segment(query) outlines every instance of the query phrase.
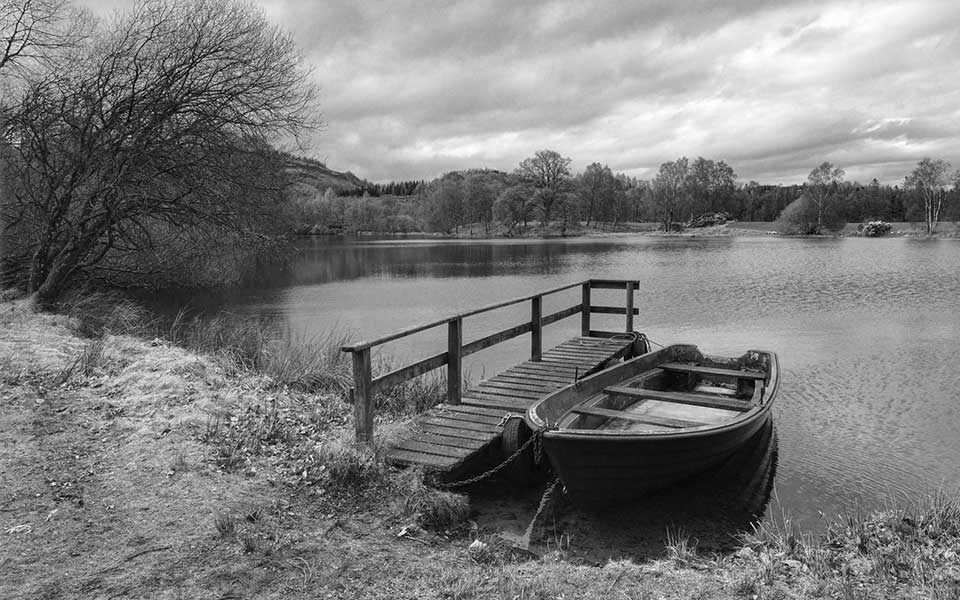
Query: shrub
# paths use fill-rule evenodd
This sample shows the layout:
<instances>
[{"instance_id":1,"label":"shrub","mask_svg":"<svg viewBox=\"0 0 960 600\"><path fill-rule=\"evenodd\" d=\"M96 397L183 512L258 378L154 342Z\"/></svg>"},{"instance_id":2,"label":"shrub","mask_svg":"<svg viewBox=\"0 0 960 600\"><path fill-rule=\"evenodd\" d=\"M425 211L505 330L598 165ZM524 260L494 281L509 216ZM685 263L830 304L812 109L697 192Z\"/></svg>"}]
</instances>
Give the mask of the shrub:
<instances>
[{"instance_id":1,"label":"shrub","mask_svg":"<svg viewBox=\"0 0 960 600\"><path fill-rule=\"evenodd\" d=\"M891 224L881 220L871 221L859 227L860 231L863 236L868 237L881 237L887 235L892 229Z\"/></svg>"},{"instance_id":2,"label":"shrub","mask_svg":"<svg viewBox=\"0 0 960 600\"><path fill-rule=\"evenodd\" d=\"M820 234L841 229L844 224L838 211L836 203L830 203L825 206L822 212L822 227L818 226L818 212L817 205L807 195L802 195L785 207L777 219L776 226L780 233L790 235L813 235Z\"/></svg>"}]
</instances>

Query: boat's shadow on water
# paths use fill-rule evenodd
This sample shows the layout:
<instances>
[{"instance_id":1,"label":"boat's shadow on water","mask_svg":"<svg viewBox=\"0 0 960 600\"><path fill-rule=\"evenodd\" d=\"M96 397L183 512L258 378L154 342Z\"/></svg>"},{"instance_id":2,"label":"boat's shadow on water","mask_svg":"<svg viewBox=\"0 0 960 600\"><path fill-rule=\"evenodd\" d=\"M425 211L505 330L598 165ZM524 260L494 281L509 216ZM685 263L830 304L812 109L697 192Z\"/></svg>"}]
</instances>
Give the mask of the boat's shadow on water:
<instances>
[{"instance_id":1,"label":"boat's shadow on water","mask_svg":"<svg viewBox=\"0 0 960 600\"><path fill-rule=\"evenodd\" d=\"M777 437L775 428L771 420L744 446L721 465L690 480L623 505L580 508L572 505L559 494L535 518L542 489L505 498L481 492L473 497L477 521L483 530L497 530L512 542L539 553L560 550L570 557L600 563L610 559L630 558L640 560L665 556L667 545L682 539L702 552L725 552L737 548L737 535L751 530L751 526L762 518L770 499L777 465Z\"/></svg>"}]
</instances>

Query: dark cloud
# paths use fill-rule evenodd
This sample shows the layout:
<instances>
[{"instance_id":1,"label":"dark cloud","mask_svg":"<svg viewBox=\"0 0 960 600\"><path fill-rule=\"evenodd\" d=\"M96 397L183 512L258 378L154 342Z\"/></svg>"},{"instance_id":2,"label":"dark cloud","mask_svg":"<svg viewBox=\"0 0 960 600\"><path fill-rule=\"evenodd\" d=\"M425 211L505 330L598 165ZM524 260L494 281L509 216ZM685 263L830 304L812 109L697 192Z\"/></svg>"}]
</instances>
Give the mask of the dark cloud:
<instances>
[{"instance_id":1,"label":"dark cloud","mask_svg":"<svg viewBox=\"0 0 960 600\"><path fill-rule=\"evenodd\" d=\"M841 165L851 177L898 183L921 157L931 155L960 164L960 88L954 76L960 66L960 13L952 0L821 1L693 0L515 2L502 0L360 2L341 0L313 3L300 0L256 0L269 17L295 33L323 89L322 106L328 126L316 142L315 153L334 168L347 169L372 180L431 178L447 170L483 166L508 170L540 148L552 148L573 159L577 169L596 161L637 176L651 176L661 163L685 155L726 160L743 180L794 183L825 159ZM115 7L120 0L88 0L87 4Z\"/></svg>"}]
</instances>

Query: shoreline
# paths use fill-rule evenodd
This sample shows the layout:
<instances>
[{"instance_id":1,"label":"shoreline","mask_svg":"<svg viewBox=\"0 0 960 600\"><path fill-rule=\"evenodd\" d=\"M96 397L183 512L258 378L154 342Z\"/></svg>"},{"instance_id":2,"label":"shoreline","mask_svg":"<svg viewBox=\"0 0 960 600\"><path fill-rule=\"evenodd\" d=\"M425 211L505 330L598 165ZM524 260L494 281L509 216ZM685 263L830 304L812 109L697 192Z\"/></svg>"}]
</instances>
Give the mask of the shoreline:
<instances>
[{"instance_id":1,"label":"shoreline","mask_svg":"<svg viewBox=\"0 0 960 600\"><path fill-rule=\"evenodd\" d=\"M468 598L657 596L679 598L934 596L960 593L960 503L951 498L934 499L925 507L846 517L816 541L795 530L787 519L768 521L727 555L696 554L695 541L674 536L661 555L645 561L617 560L595 565L576 562L572 539L547 539L545 544L523 550L508 544L495 530L475 529L468 519L468 497L425 489L415 473L392 470L373 454L355 449L350 438L351 406L331 391L304 391L232 365L221 357L189 351L162 340L110 334L82 338L75 316L36 312L26 299L0 301L0 480L7 482L0 498L2 593L3 598L83 598L124 594L140 597L381 597ZM407 422L402 416L378 424L387 439Z\"/></svg>"},{"instance_id":2,"label":"shoreline","mask_svg":"<svg viewBox=\"0 0 960 600\"><path fill-rule=\"evenodd\" d=\"M545 228L530 226L523 232L516 234L476 231L472 229L454 234L427 233L421 232L396 233L360 232L348 234L298 234L298 237L312 237L342 239L387 238L405 239L472 240L480 241L491 240L556 240L590 238L608 238L633 236L654 237L754 237L771 236L793 238L812 238L868 237L860 234L858 228L862 223L848 223L838 231L822 234L784 234L777 231L777 222L746 222L730 221L724 224L697 228L688 228L679 232L667 232L659 230L659 223L630 223L622 225L623 230L611 231L599 228L572 227L563 235L555 225ZM928 234L923 230L923 223L902 222L893 224L890 232L877 238L960 239L960 222L941 222L936 233Z\"/></svg>"}]
</instances>

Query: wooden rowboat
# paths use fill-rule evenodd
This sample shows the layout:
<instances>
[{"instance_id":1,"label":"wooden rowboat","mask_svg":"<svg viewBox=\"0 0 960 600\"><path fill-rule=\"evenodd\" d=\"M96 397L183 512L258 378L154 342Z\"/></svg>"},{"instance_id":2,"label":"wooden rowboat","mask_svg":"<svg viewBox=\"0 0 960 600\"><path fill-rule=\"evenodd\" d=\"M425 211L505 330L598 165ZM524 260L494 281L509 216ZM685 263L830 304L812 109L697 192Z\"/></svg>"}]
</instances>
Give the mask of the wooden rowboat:
<instances>
[{"instance_id":1,"label":"wooden rowboat","mask_svg":"<svg viewBox=\"0 0 960 600\"><path fill-rule=\"evenodd\" d=\"M780 382L777 356L771 352L752 350L736 358L706 356L693 345L673 345L639 356L585 378L534 403L525 414L528 427L542 431L542 446L572 501L585 506L619 502L685 479L728 458L768 422Z\"/></svg>"}]
</instances>

